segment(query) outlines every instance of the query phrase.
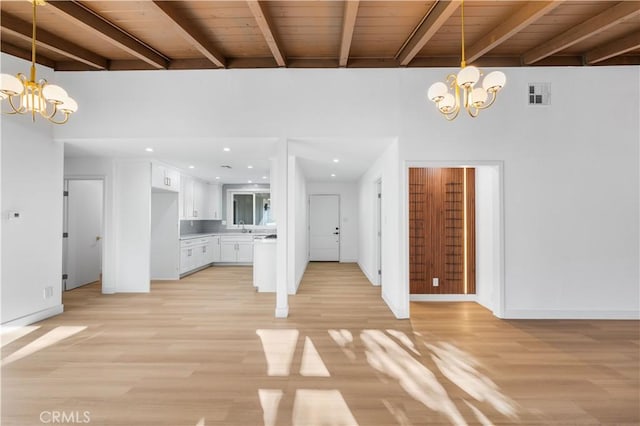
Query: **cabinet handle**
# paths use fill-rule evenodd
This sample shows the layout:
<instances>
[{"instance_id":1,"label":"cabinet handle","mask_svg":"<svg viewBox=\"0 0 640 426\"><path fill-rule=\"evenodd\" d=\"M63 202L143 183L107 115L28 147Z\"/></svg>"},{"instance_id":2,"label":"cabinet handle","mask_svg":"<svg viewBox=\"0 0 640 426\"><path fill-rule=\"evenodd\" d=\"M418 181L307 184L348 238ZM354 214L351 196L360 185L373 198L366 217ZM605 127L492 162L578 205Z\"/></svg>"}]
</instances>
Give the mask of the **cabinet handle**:
<instances>
[{"instance_id":1,"label":"cabinet handle","mask_svg":"<svg viewBox=\"0 0 640 426\"><path fill-rule=\"evenodd\" d=\"M169 177L167 178L168 182L168 186L171 186L171 178Z\"/></svg>"}]
</instances>

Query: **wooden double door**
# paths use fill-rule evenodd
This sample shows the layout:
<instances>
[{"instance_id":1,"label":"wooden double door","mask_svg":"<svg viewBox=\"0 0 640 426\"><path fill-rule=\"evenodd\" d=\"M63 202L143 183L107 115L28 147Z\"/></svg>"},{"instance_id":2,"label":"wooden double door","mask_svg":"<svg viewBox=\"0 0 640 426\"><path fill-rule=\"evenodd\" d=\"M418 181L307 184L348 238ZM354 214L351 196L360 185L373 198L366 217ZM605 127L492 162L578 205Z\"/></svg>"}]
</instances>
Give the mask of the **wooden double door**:
<instances>
[{"instance_id":1,"label":"wooden double door","mask_svg":"<svg viewBox=\"0 0 640 426\"><path fill-rule=\"evenodd\" d=\"M410 274L410 294L472 294L476 293L475 273L475 168L409 168Z\"/></svg>"}]
</instances>

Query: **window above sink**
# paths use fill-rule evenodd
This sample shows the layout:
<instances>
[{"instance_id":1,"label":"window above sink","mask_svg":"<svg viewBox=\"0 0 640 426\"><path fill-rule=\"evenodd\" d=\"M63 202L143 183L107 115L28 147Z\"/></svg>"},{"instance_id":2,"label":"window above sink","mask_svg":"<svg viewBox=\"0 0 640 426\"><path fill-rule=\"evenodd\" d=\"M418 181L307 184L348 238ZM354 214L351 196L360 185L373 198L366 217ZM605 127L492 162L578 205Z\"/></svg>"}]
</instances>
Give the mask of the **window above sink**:
<instances>
[{"instance_id":1,"label":"window above sink","mask_svg":"<svg viewBox=\"0 0 640 426\"><path fill-rule=\"evenodd\" d=\"M274 227L271 211L271 195L269 189L264 187L253 190L237 189L228 189L226 192L226 212L227 228L231 227L240 229L265 228Z\"/></svg>"}]
</instances>

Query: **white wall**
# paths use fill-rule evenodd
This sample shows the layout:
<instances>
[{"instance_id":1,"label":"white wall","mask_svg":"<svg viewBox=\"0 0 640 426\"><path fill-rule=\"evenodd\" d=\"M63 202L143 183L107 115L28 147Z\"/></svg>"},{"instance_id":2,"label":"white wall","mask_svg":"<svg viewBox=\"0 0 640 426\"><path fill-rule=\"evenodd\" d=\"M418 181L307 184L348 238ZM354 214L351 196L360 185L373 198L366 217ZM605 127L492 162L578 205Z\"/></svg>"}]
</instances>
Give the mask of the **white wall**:
<instances>
[{"instance_id":1,"label":"white wall","mask_svg":"<svg viewBox=\"0 0 640 426\"><path fill-rule=\"evenodd\" d=\"M310 182L307 187L309 195L336 194L340 196L340 262L357 262L358 258L358 221L359 217L358 200L358 187L357 183L342 182Z\"/></svg>"},{"instance_id":2,"label":"white wall","mask_svg":"<svg viewBox=\"0 0 640 426\"><path fill-rule=\"evenodd\" d=\"M118 73L56 73L56 77L78 100L81 106L72 123L55 129L56 138L206 137L245 136L289 138L320 137L398 137L397 152L390 152L387 161L401 165L406 160L445 161L483 160L504 161L506 317L638 317L640 301L639 286L639 96L639 67L506 68L508 82L495 105L475 120L463 115L453 122L445 121L423 95L432 82L443 79L451 69L228 70L124 72ZM383 275L392 273L398 281L383 288L383 295L396 313L408 310L407 234L401 221L406 209L406 180L403 172L383 180L383 193L396 199L393 205L386 204L386 225L396 231L384 246ZM551 106L530 108L526 103L528 82L551 82ZM119 94L127 90L145 93L143 100L123 109ZM193 107L183 110L167 109L165 99L179 98ZM604 81L608 89L599 91L596 102L587 88ZM215 97L201 98L201 92L216 93ZM156 86L167 89L158 94Z\"/></svg>"},{"instance_id":3,"label":"white wall","mask_svg":"<svg viewBox=\"0 0 640 426\"><path fill-rule=\"evenodd\" d=\"M308 236L308 185L303 171L295 156L289 156L289 215L289 247L292 252L293 258L289 265L288 290L290 294L295 294L297 291L309 261Z\"/></svg>"},{"instance_id":4,"label":"white wall","mask_svg":"<svg viewBox=\"0 0 640 426\"><path fill-rule=\"evenodd\" d=\"M63 178L63 144L52 140L51 125L39 117L34 124L29 116L3 116L1 126L1 197L2 201L1 216L2 235L1 264L1 323L12 322L16 325L30 323L61 312L63 308L61 294L62 286ZM44 288L51 286L53 293L51 297L44 299ZM8 220L9 212L19 212L20 219ZM2 72L13 72L6 69L4 60Z\"/></svg>"},{"instance_id":5,"label":"white wall","mask_svg":"<svg viewBox=\"0 0 640 426\"><path fill-rule=\"evenodd\" d=\"M150 278L156 280L175 280L179 279L179 268L180 250L178 221L178 193L172 192L162 192L158 191L151 194L151 221L150 264Z\"/></svg>"},{"instance_id":6,"label":"white wall","mask_svg":"<svg viewBox=\"0 0 640 426\"><path fill-rule=\"evenodd\" d=\"M602 67L597 68L571 68L509 69L507 87L495 105L475 120L464 116L451 123L438 116L434 106L423 112L424 99L414 89L430 76L423 70L407 70L402 93L404 98L401 155L402 159L457 160L504 160L506 317L560 317L582 318L639 317L639 201L638 197L639 175L639 97L628 94L638 93L639 67ZM547 107L531 107L526 104L527 83L551 82L552 104ZM593 86L595 81L608 81L608 86L595 103L584 88Z\"/></svg>"},{"instance_id":7,"label":"white wall","mask_svg":"<svg viewBox=\"0 0 640 426\"><path fill-rule=\"evenodd\" d=\"M148 292L150 287L150 258L151 188L150 184L151 174L151 166L149 161L137 161L103 158L66 158L64 164L65 177L103 177L105 184L105 205L103 251L103 278L102 293L131 292Z\"/></svg>"},{"instance_id":8,"label":"white wall","mask_svg":"<svg viewBox=\"0 0 640 426\"><path fill-rule=\"evenodd\" d=\"M475 168L475 180L476 186L475 190L476 264L476 291L478 303L495 312L501 309L498 294L501 290L499 286L502 280L500 268L500 231L499 171L497 167L483 166Z\"/></svg>"},{"instance_id":9,"label":"white wall","mask_svg":"<svg viewBox=\"0 0 640 426\"><path fill-rule=\"evenodd\" d=\"M289 266L293 261L295 255L291 244L289 244L288 235L290 228L288 221L289 207L288 192L288 166L289 162L288 149L288 144L286 139L280 139L277 144L277 153L272 163L271 177L272 201L272 208L275 215L276 213L277 235L277 239L276 298L275 318L287 318L289 309L288 304L289 281L291 277L291 273ZM276 197L272 198L275 191Z\"/></svg>"},{"instance_id":10,"label":"white wall","mask_svg":"<svg viewBox=\"0 0 640 426\"><path fill-rule=\"evenodd\" d=\"M151 166L149 161L117 161L116 166L116 175L115 186L117 195L115 209L117 258L116 287L117 292L150 292L150 251L151 237L150 233L151 225Z\"/></svg>"},{"instance_id":11,"label":"white wall","mask_svg":"<svg viewBox=\"0 0 640 426\"><path fill-rule=\"evenodd\" d=\"M403 194L398 189L400 183L401 173L398 155L398 142L393 142L361 178L358 184L359 216L359 252L358 263L360 267L373 284L376 280L378 259L377 246L377 227L375 211L377 207L377 182L382 179L382 188L381 229L382 237L381 292L383 298L397 318L409 318L409 292L405 287L401 261L404 242L401 237L402 231L400 216L400 207L404 200Z\"/></svg>"}]
</instances>

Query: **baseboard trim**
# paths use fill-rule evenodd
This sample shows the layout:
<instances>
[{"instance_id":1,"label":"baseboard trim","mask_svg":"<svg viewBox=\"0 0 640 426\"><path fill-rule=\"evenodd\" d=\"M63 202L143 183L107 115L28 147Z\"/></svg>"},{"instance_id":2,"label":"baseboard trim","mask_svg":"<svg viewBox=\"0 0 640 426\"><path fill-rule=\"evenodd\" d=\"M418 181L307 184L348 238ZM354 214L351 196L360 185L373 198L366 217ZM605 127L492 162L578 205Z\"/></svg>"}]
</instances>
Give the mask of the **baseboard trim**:
<instances>
[{"instance_id":1,"label":"baseboard trim","mask_svg":"<svg viewBox=\"0 0 640 426\"><path fill-rule=\"evenodd\" d=\"M469 301L473 302L477 302L477 295L475 294L410 294L410 302L465 302Z\"/></svg>"},{"instance_id":2,"label":"baseboard trim","mask_svg":"<svg viewBox=\"0 0 640 426\"><path fill-rule=\"evenodd\" d=\"M391 303L390 302L384 293L383 291L382 293L382 298L397 319L408 319L409 317L409 313L402 310L395 306Z\"/></svg>"},{"instance_id":3,"label":"baseboard trim","mask_svg":"<svg viewBox=\"0 0 640 426\"><path fill-rule=\"evenodd\" d=\"M60 304L53 307L30 314L7 322L2 323L2 327L26 326L53 316L58 315L64 312L64 305Z\"/></svg>"},{"instance_id":4,"label":"baseboard trim","mask_svg":"<svg viewBox=\"0 0 640 426\"><path fill-rule=\"evenodd\" d=\"M640 320L640 311L606 311L584 310L577 311L553 310L511 310L507 309L503 318L506 319L568 319L566 320L574 319L579 320L583 319L594 320Z\"/></svg>"},{"instance_id":5,"label":"baseboard trim","mask_svg":"<svg viewBox=\"0 0 640 426\"><path fill-rule=\"evenodd\" d=\"M339 263L357 263L357 259L348 258L344 258L339 260Z\"/></svg>"},{"instance_id":6,"label":"baseboard trim","mask_svg":"<svg viewBox=\"0 0 640 426\"><path fill-rule=\"evenodd\" d=\"M289 308L287 307L283 308L276 308L275 311L275 317L278 318L287 318L288 316Z\"/></svg>"},{"instance_id":7,"label":"baseboard trim","mask_svg":"<svg viewBox=\"0 0 640 426\"><path fill-rule=\"evenodd\" d=\"M380 284L377 279L373 279L373 278L370 274L360 263L361 262L356 262L358 266L363 273L367 278L373 286L380 286Z\"/></svg>"}]
</instances>

